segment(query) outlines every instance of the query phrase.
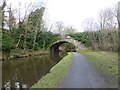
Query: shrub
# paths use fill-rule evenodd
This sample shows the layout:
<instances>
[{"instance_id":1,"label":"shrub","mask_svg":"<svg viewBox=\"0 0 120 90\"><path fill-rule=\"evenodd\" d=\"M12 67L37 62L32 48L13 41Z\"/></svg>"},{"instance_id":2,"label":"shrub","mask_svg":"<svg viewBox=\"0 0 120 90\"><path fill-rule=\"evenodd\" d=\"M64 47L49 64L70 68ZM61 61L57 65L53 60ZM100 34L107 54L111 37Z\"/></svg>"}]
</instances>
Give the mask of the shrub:
<instances>
[{"instance_id":1,"label":"shrub","mask_svg":"<svg viewBox=\"0 0 120 90\"><path fill-rule=\"evenodd\" d=\"M12 46L13 48L13 45L14 39L10 36L6 34L2 34L2 49L6 51L9 51L10 53Z\"/></svg>"}]
</instances>

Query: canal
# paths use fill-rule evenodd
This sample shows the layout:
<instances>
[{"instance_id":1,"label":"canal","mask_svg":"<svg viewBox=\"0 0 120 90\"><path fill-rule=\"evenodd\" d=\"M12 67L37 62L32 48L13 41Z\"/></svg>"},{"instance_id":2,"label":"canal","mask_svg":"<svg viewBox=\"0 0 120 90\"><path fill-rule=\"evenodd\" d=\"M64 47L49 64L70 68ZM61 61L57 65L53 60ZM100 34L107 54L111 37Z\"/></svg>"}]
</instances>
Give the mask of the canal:
<instances>
[{"instance_id":1,"label":"canal","mask_svg":"<svg viewBox=\"0 0 120 90\"><path fill-rule=\"evenodd\" d=\"M50 69L56 64L66 55L67 55L67 53L61 52L57 53L52 53L44 55L34 56L27 57L23 58L19 58L15 59L2 61L2 84L3 88L6 86L8 86L12 88L14 88L18 86L19 84L20 88L24 88L29 87L35 84L36 83L44 76L48 73L49 73Z\"/></svg>"}]
</instances>

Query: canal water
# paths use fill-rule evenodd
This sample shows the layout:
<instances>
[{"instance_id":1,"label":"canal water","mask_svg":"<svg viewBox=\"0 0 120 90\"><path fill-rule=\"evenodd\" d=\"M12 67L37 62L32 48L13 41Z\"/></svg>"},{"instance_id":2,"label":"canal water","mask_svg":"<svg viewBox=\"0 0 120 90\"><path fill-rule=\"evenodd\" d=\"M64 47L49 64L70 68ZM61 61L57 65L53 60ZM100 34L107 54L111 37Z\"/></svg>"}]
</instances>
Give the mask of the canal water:
<instances>
[{"instance_id":1,"label":"canal water","mask_svg":"<svg viewBox=\"0 0 120 90\"><path fill-rule=\"evenodd\" d=\"M36 56L32 56L24 58L20 58L9 60L2 61L2 84L3 88L5 87L9 87L13 88L18 87L22 88L26 88L31 86L38 82L40 79L48 73L49 73L50 69L56 64L66 55L68 54L64 53L51 53L49 54Z\"/></svg>"}]
</instances>

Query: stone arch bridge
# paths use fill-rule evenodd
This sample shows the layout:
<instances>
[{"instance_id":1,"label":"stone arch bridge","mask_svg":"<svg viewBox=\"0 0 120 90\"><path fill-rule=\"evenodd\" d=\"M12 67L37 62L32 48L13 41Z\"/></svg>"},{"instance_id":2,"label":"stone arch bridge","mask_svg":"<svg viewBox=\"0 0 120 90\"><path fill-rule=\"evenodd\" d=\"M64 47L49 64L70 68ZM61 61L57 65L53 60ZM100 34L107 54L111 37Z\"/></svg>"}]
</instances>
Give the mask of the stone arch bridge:
<instances>
[{"instance_id":1,"label":"stone arch bridge","mask_svg":"<svg viewBox=\"0 0 120 90\"><path fill-rule=\"evenodd\" d=\"M82 43L78 41L69 36L65 36L67 37L62 37L62 39L58 41L53 43L50 48L50 51L53 52L59 52L60 50L59 51L59 46L63 44L64 43L70 43L74 45L76 50L83 50L87 49L83 46L85 45L80 44Z\"/></svg>"}]
</instances>

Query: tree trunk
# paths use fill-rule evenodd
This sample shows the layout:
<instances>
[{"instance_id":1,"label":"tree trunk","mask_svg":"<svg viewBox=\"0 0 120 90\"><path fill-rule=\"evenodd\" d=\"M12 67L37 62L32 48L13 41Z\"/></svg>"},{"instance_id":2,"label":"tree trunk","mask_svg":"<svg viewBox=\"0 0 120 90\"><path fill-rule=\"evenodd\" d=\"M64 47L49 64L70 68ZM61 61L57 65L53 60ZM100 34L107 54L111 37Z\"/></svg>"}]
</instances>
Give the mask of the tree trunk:
<instances>
[{"instance_id":1,"label":"tree trunk","mask_svg":"<svg viewBox=\"0 0 120 90\"><path fill-rule=\"evenodd\" d=\"M19 39L16 45L16 49L18 47L21 40L21 38L23 34L20 34Z\"/></svg>"}]
</instances>

